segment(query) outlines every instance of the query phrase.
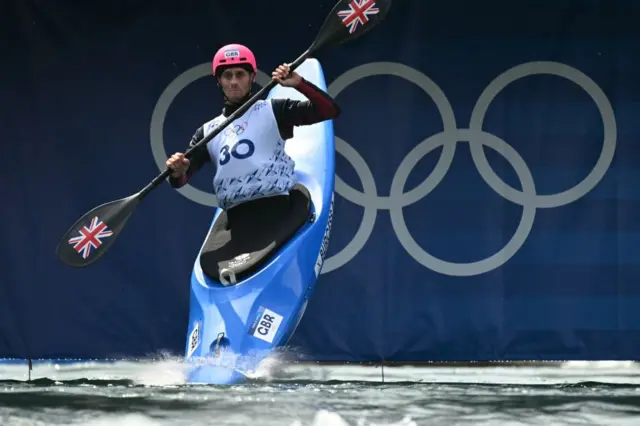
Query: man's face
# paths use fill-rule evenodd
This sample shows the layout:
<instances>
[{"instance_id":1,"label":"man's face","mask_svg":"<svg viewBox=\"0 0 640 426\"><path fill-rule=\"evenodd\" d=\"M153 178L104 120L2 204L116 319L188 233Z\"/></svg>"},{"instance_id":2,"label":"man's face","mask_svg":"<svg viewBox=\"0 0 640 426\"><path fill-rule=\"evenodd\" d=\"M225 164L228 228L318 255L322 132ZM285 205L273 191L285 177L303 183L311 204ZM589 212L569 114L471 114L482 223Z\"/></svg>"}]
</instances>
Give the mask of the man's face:
<instances>
[{"instance_id":1,"label":"man's face","mask_svg":"<svg viewBox=\"0 0 640 426\"><path fill-rule=\"evenodd\" d=\"M234 68L228 68L224 70L220 76L219 81L223 91L228 99L233 102L237 102L249 93L253 80L253 75L243 68L236 67Z\"/></svg>"}]
</instances>

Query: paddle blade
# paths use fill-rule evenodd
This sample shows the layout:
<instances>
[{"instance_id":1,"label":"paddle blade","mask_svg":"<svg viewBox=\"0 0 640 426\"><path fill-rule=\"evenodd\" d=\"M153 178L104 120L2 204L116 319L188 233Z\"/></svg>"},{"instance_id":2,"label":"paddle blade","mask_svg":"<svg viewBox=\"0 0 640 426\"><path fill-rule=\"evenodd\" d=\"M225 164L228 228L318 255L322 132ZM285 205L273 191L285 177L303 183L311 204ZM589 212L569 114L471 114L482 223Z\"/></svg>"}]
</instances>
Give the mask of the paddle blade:
<instances>
[{"instance_id":1,"label":"paddle blade","mask_svg":"<svg viewBox=\"0 0 640 426\"><path fill-rule=\"evenodd\" d=\"M107 203L93 209L76 221L63 237L57 246L56 253L59 259L68 266L75 267L85 267L99 259L115 241L120 232L139 203L138 194L132 196Z\"/></svg>"},{"instance_id":2,"label":"paddle blade","mask_svg":"<svg viewBox=\"0 0 640 426\"><path fill-rule=\"evenodd\" d=\"M319 50L356 39L372 29L376 26L386 17L391 5L391 0L340 0L334 7L325 20L317 36L309 50L313 53Z\"/></svg>"}]
</instances>

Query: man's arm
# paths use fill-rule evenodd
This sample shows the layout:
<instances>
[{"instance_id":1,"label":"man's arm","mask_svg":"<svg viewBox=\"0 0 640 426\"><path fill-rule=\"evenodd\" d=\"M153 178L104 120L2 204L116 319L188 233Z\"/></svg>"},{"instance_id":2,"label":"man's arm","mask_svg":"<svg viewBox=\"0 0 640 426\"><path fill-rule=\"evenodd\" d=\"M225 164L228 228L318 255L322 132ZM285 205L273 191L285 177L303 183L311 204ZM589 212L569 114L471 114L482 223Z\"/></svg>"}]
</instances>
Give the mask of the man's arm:
<instances>
[{"instance_id":1,"label":"man's arm","mask_svg":"<svg viewBox=\"0 0 640 426\"><path fill-rule=\"evenodd\" d=\"M295 126L308 125L335 118L339 116L341 111L339 107L333 98L312 83L307 81L303 78L295 88L309 99L304 101L288 99L274 99L272 102L274 114L279 126L282 135L286 138L292 137L293 127Z\"/></svg>"},{"instance_id":2,"label":"man's arm","mask_svg":"<svg viewBox=\"0 0 640 426\"><path fill-rule=\"evenodd\" d=\"M202 145L193 152L189 159L190 162L187 171L179 177L170 176L168 180L171 186L175 188L179 188L185 185L189 180L206 162L211 161L207 150L206 145ZM189 144L189 148L193 147L197 142L203 139L204 135L203 127L200 127L192 137Z\"/></svg>"}]
</instances>

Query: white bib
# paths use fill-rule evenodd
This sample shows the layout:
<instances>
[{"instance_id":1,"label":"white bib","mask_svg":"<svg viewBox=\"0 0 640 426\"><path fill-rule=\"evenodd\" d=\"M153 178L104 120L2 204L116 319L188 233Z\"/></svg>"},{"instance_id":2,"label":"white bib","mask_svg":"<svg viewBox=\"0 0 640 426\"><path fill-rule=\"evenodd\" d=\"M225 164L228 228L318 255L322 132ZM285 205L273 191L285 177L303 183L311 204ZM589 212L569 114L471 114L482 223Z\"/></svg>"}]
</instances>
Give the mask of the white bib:
<instances>
[{"instance_id":1,"label":"white bib","mask_svg":"<svg viewBox=\"0 0 640 426\"><path fill-rule=\"evenodd\" d=\"M241 116L228 125L223 131L208 142L207 148L212 161L217 168L213 181L213 186L220 208L227 209L242 202L274 195L287 194L296 183L294 172L295 163L285 152L285 143L280 134L270 101L259 100ZM205 137L226 119L222 114L202 126Z\"/></svg>"}]
</instances>

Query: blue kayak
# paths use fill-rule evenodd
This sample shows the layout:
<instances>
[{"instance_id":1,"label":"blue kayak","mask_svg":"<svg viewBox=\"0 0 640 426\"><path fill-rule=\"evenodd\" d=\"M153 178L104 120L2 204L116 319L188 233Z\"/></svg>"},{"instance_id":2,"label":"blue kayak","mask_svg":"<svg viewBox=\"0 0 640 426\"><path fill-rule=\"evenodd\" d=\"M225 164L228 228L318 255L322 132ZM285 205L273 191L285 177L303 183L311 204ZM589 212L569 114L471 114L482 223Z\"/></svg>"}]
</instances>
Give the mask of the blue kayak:
<instances>
[{"instance_id":1,"label":"blue kayak","mask_svg":"<svg viewBox=\"0 0 640 426\"><path fill-rule=\"evenodd\" d=\"M224 385L243 382L255 372L261 362L287 344L300 321L317 282L327 250L332 222L335 167L333 121L329 121L295 128L293 137L286 141L286 152L294 160L298 184L290 194L291 206L288 214L255 232L243 240L242 233L229 232L227 213L216 207L208 234L195 261L191 276L190 309L185 354L188 367L187 382ZM307 59L296 71L306 79L322 89L327 90L322 67L316 59ZM305 100L304 96L294 89L277 86L269 92L268 98L285 98ZM215 255L216 267L210 267L212 251ZM247 220L247 229L254 225L255 220Z\"/></svg>"}]
</instances>

